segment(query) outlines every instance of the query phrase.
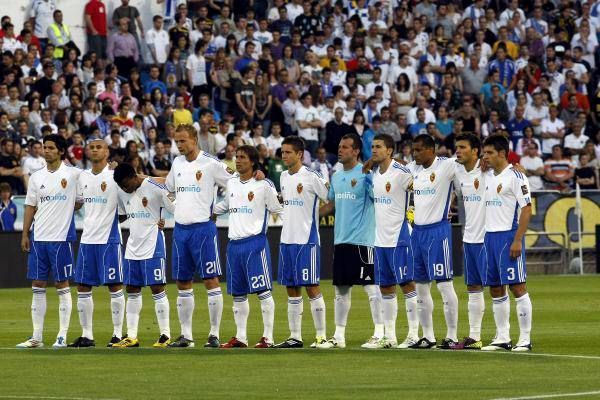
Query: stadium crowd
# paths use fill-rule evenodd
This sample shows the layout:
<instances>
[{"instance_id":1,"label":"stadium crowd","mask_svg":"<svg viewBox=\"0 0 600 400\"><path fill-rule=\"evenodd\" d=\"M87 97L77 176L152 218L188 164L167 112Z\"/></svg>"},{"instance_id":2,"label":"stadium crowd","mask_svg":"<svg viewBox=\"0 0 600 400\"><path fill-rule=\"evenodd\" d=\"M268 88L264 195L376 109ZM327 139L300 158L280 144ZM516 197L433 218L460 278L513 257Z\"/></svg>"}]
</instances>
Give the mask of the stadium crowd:
<instances>
[{"instance_id":1,"label":"stadium crowd","mask_svg":"<svg viewBox=\"0 0 600 400\"><path fill-rule=\"evenodd\" d=\"M597 189L600 164L600 75L596 67L600 61L600 1L540 0L531 1L507 0L447 1L348 0L253 0L163 1L164 11L153 18L151 27L144 27L139 10L123 0L110 16L103 0L88 0L82 21L64 19L54 0L33 0L24 26L15 27L9 14L1 17L0 44L3 59L0 68L0 182L4 191L24 195L30 174L45 166L41 143L45 135L57 133L69 142L68 163L89 168L85 144L98 136L108 142L112 160L131 162L138 172L165 177L177 152L173 135L178 124L194 124L200 147L235 168L235 149L247 143L258 148L263 172L276 183L284 168L279 150L284 137L296 134L306 141L305 164L329 176L336 165L339 140L345 133L356 132L363 140L362 158L370 158L372 137L383 132L392 135L396 143L396 158L411 161L411 139L423 132L435 138L438 155L454 155L456 134L470 131L483 138L499 132L511 139L511 162L522 164L533 190L571 190L578 181L582 189ZM73 26L84 23L86 27L86 47L78 48L70 32Z\"/></svg>"}]
</instances>

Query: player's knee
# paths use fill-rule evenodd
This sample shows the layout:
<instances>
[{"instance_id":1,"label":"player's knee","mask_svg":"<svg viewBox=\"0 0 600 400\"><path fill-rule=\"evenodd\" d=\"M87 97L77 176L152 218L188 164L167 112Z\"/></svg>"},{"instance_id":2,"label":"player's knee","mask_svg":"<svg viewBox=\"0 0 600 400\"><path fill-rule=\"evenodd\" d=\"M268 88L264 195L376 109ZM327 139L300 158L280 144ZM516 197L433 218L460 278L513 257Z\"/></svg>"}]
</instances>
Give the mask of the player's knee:
<instances>
[{"instance_id":1,"label":"player's knee","mask_svg":"<svg viewBox=\"0 0 600 400\"><path fill-rule=\"evenodd\" d=\"M219 279L216 277L213 278L205 279L204 282L205 287L207 290L214 289L218 287L219 287Z\"/></svg>"},{"instance_id":2,"label":"player's knee","mask_svg":"<svg viewBox=\"0 0 600 400\"><path fill-rule=\"evenodd\" d=\"M505 288L502 286L491 286L490 289L490 293L493 298L503 297L505 294Z\"/></svg>"},{"instance_id":3,"label":"player's knee","mask_svg":"<svg viewBox=\"0 0 600 400\"><path fill-rule=\"evenodd\" d=\"M161 293L165 291L165 285L153 285L152 284L151 289L152 294L157 294Z\"/></svg>"},{"instance_id":4,"label":"player's knee","mask_svg":"<svg viewBox=\"0 0 600 400\"><path fill-rule=\"evenodd\" d=\"M92 287L87 285L79 284L78 283L77 290L80 292L90 292L92 291Z\"/></svg>"},{"instance_id":5,"label":"player's knee","mask_svg":"<svg viewBox=\"0 0 600 400\"><path fill-rule=\"evenodd\" d=\"M386 286L380 286L380 288L381 294L385 295L390 294L394 294L396 290L396 289L394 285L390 285Z\"/></svg>"},{"instance_id":6,"label":"player's knee","mask_svg":"<svg viewBox=\"0 0 600 400\"><path fill-rule=\"evenodd\" d=\"M141 287L127 285L126 290L127 293L140 293L141 291Z\"/></svg>"},{"instance_id":7,"label":"player's knee","mask_svg":"<svg viewBox=\"0 0 600 400\"><path fill-rule=\"evenodd\" d=\"M404 294L406 294L415 291L416 287L416 283L414 281L410 281L410 282L401 283L400 286Z\"/></svg>"},{"instance_id":8,"label":"player's knee","mask_svg":"<svg viewBox=\"0 0 600 400\"><path fill-rule=\"evenodd\" d=\"M108 288L111 293L114 293L120 291L118 290L122 290L123 285L121 284L117 284L113 285L109 285Z\"/></svg>"},{"instance_id":9,"label":"player's knee","mask_svg":"<svg viewBox=\"0 0 600 400\"><path fill-rule=\"evenodd\" d=\"M318 297L321 293L320 288L318 285L315 285L311 286L307 286L306 289L307 294L310 298L314 298Z\"/></svg>"},{"instance_id":10,"label":"player's knee","mask_svg":"<svg viewBox=\"0 0 600 400\"><path fill-rule=\"evenodd\" d=\"M480 285L467 285L467 290L470 292L478 292L483 290L483 287Z\"/></svg>"},{"instance_id":11,"label":"player's knee","mask_svg":"<svg viewBox=\"0 0 600 400\"><path fill-rule=\"evenodd\" d=\"M47 281L33 280L32 283L32 287L41 288L46 288L47 286Z\"/></svg>"},{"instance_id":12,"label":"player's knee","mask_svg":"<svg viewBox=\"0 0 600 400\"><path fill-rule=\"evenodd\" d=\"M526 286L525 283L518 283L520 284L510 285L509 288L514 297L517 298L524 296L527 292Z\"/></svg>"},{"instance_id":13,"label":"player's knee","mask_svg":"<svg viewBox=\"0 0 600 400\"><path fill-rule=\"evenodd\" d=\"M57 289L61 289L69 287L69 282L68 280L64 280L66 281L55 282L55 288Z\"/></svg>"},{"instance_id":14,"label":"player's knee","mask_svg":"<svg viewBox=\"0 0 600 400\"><path fill-rule=\"evenodd\" d=\"M177 280L176 283L178 290L189 290L193 288L193 284L191 280L189 281L183 281Z\"/></svg>"}]
</instances>

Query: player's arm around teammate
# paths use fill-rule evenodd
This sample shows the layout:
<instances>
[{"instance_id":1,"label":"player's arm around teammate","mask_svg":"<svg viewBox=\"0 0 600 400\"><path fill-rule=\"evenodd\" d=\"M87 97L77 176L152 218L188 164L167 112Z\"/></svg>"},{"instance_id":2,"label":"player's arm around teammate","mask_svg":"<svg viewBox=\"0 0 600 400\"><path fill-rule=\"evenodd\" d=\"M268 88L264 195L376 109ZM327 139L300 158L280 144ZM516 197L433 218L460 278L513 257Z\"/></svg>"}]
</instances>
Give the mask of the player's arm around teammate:
<instances>
[{"instance_id":1,"label":"player's arm around teammate","mask_svg":"<svg viewBox=\"0 0 600 400\"><path fill-rule=\"evenodd\" d=\"M160 332L159 337L153 347L165 347L170 343L169 304L165 290L166 285L165 266L165 245L164 234L158 226L161 220L162 209L166 208L169 212L174 212L174 206L168 195L166 187L155 182L149 178L143 178L137 175L131 164L121 164L114 170L114 180L122 190L119 195L123 210L128 218L130 231L127 243L125 257L124 280L127 293L126 315L127 329L127 336L111 347L120 348L139 347L138 332L138 327L142 304L141 289L146 286L150 286L155 305L155 310Z\"/></svg>"},{"instance_id":2,"label":"player's arm around teammate","mask_svg":"<svg viewBox=\"0 0 600 400\"><path fill-rule=\"evenodd\" d=\"M288 322L291 334L284 342L277 344L275 348L300 348L304 346L301 329L303 309L302 287L304 287L309 298L311 311L316 332L316 336L311 348L315 348L326 341L325 303L320 288L320 241L318 227L318 212L319 200L326 200L329 186L320 173L303 166L304 142L296 136L289 136L282 143L282 159L288 170L282 173L280 183L283 206L283 223L279 253L278 279L280 284L286 286L288 298Z\"/></svg>"},{"instance_id":3,"label":"player's arm around teammate","mask_svg":"<svg viewBox=\"0 0 600 400\"><path fill-rule=\"evenodd\" d=\"M271 292L271 269L270 252L266 235L269 213L280 214L283 210L273 183L267 180L256 181L253 176L259 165L259 157L256 148L249 146L240 146L236 153L236 166L239 176L228 181L224 200L216 205L215 214L229 213L229 219L227 255L227 283L228 293L233 296L233 311L237 332L227 343L222 344L220 348L244 348L248 346L247 325L249 311L248 294L256 294L260 301L264 331L259 341L255 344L255 348L273 348L273 331L275 304Z\"/></svg>"},{"instance_id":4,"label":"player's arm around teammate","mask_svg":"<svg viewBox=\"0 0 600 400\"><path fill-rule=\"evenodd\" d=\"M69 279L72 275L73 257L71 244L76 238L73 216L79 170L63 163L67 150L67 142L59 135L47 135L44 140L44 156L47 166L31 175L25 202L25 209L21 245L22 250L28 253L28 261L27 276L32 282L33 295L31 309L33 328L33 336L16 346L20 348L34 348L43 347L43 330L46 311L46 289L49 276L53 276L59 299L59 331L53 348L67 348L67 334L72 306L72 299L70 294Z\"/></svg>"}]
</instances>

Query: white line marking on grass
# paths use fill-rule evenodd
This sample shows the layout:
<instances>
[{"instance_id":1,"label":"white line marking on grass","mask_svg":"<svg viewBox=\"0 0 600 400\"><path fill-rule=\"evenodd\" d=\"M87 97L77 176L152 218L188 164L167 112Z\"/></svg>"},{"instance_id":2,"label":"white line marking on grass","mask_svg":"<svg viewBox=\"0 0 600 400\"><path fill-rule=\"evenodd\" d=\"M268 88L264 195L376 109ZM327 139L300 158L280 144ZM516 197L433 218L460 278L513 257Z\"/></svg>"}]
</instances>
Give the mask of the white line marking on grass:
<instances>
[{"instance_id":1,"label":"white line marking on grass","mask_svg":"<svg viewBox=\"0 0 600 400\"><path fill-rule=\"evenodd\" d=\"M45 396L41 396L29 395L25 396L19 395L0 395L0 398L5 399L32 399L39 400L43 399L52 400L120 400L118 399L107 399L80 397L65 397Z\"/></svg>"},{"instance_id":2,"label":"white line marking on grass","mask_svg":"<svg viewBox=\"0 0 600 400\"><path fill-rule=\"evenodd\" d=\"M492 400L531 400L542 399L557 398L574 397L592 395L600 395L600 391L591 391L587 392L581 392L556 394L552 394L540 395L520 397L502 398L497 398Z\"/></svg>"},{"instance_id":3,"label":"white line marking on grass","mask_svg":"<svg viewBox=\"0 0 600 400\"><path fill-rule=\"evenodd\" d=\"M579 359L600 360L600 356L578 355L560 354L538 353L519 353L504 351L473 351L468 354L494 354L498 355L501 354L513 356L517 357L518 356L540 357L561 358Z\"/></svg>"}]
</instances>

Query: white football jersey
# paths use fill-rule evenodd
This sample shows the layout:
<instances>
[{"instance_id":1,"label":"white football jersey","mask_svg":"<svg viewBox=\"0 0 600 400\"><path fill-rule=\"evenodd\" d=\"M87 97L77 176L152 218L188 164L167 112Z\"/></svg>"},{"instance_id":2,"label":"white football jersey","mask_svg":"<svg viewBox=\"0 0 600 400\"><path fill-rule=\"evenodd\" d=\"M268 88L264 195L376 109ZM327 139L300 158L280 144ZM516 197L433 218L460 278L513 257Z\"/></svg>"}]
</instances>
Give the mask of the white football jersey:
<instances>
[{"instance_id":1,"label":"white football jersey","mask_svg":"<svg viewBox=\"0 0 600 400\"><path fill-rule=\"evenodd\" d=\"M476 165L472 170L467 172L463 164L457 163L454 185L458 196L463 202L465 209L465 222L463 238L463 242L468 243L483 243L485 232L485 178L479 166L479 160Z\"/></svg>"},{"instance_id":2,"label":"white football jersey","mask_svg":"<svg viewBox=\"0 0 600 400\"><path fill-rule=\"evenodd\" d=\"M121 236L118 215L119 193L121 190L113 179L114 171L109 169L108 165L98 174L94 174L91 169L82 171L79 177L77 193L77 202L82 203L85 214L83 222L83 230L81 238L81 243L86 244L96 244L121 243Z\"/></svg>"},{"instance_id":3,"label":"white football jersey","mask_svg":"<svg viewBox=\"0 0 600 400\"><path fill-rule=\"evenodd\" d=\"M56 171L51 172L44 168L33 173L29 181L25 204L37 208L34 218L33 229L35 241L48 241L52 242L67 241L76 241L74 218L74 207L77 195L77 182L81 170L62 163Z\"/></svg>"},{"instance_id":4,"label":"white football jersey","mask_svg":"<svg viewBox=\"0 0 600 400\"><path fill-rule=\"evenodd\" d=\"M515 170L509 165L499 174L495 176L494 171L487 171L485 178L486 189L485 192L485 203L486 207L485 222L485 228L486 232L503 232L517 229L520 213L520 209L531 204L531 197L529 185L527 177Z\"/></svg>"},{"instance_id":5,"label":"white football jersey","mask_svg":"<svg viewBox=\"0 0 600 400\"><path fill-rule=\"evenodd\" d=\"M138 189L132 193L127 193L123 191L119 191L120 210L124 211L129 223L129 235L126 247L125 258L132 260L142 260L152 258L155 252L157 240L164 240L164 235L158 228L158 222L162 215L162 208L166 208L170 212L174 212L175 208L174 204L168 197L168 192L165 186L158 183L147 177Z\"/></svg>"},{"instance_id":6,"label":"white football jersey","mask_svg":"<svg viewBox=\"0 0 600 400\"><path fill-rule=\"evenodd\" d=\"M170 171L166 179L166 186L169 192L174 192L177 200L174 215L176 223L186 225L208 221L212 215L212 210L215 194L215 185L225 187L228 180L233 176L225 164L213 156L205 152L201 152L195 160L190 162L186 160L185 156L179 156L174 160Z\"/></svg>"},{"instance_id":7,"label":"white football jersey","mask_svg":"<svg viewBox=\"0 0 600 400\"><path fill-rule=\"evenodd\" d=\"M282 217L283 223L281 237L281 243L290 244L320 244L319 231L318 227L319 221L319 199L326 200L329 191L327 182L323 177L321 173L309 168L303 166L294 174L290 174L289 171L283 171L280 177L281 194L283 198L283 213Z\"/></svg>"},{"instance_id":8,"label":"white football jersey","mask_svg":"<svg viewBox=\"0 0 600 400\"><path fill-rule=\"evenodd\" d=\"M413 177L414 205L415 209L414 214L414 223L417 225L427 225L437 223L448 219L453 182L457 163L456 164L455 158L449 159L445 157L436 157L429 168L425 168L421 165L417 165L414 161L407 165L408 169L412 171Z\"/></svg>"},{"instance_id":9,"label":"white football jersey","mask_svg":"<svg viewBox=\"0 0 600 400\"><path fill-rule=\"evenodd\" d=\"M382 175L378 167L373 173L373 188L376 228L375 233L375 246L382 247L396 247L399 241L402 225L404 221L409 199L409 188L412 181L412 176L409 169L396 161L393 161Z\"/></svg>"},{"instance_id":10,"label":"white football jersey","mask_svg":"<svg viewBox=\"0 0 600 400\"><path fill-rule=\"evenodd\" d=\"M215 214L220 215L220 214L229 213L228 222L228 235L229 239L236 240L242 239L261 234L266 234L268 222L269 212L274 213L281 214L283 210L283 206L279 203L278 196L275 186L270 180L266 179L258 181L253 178L247 181L242 181L237 177L227 182L225 198L215 206Z\"/></svg>"}]
</instances>

